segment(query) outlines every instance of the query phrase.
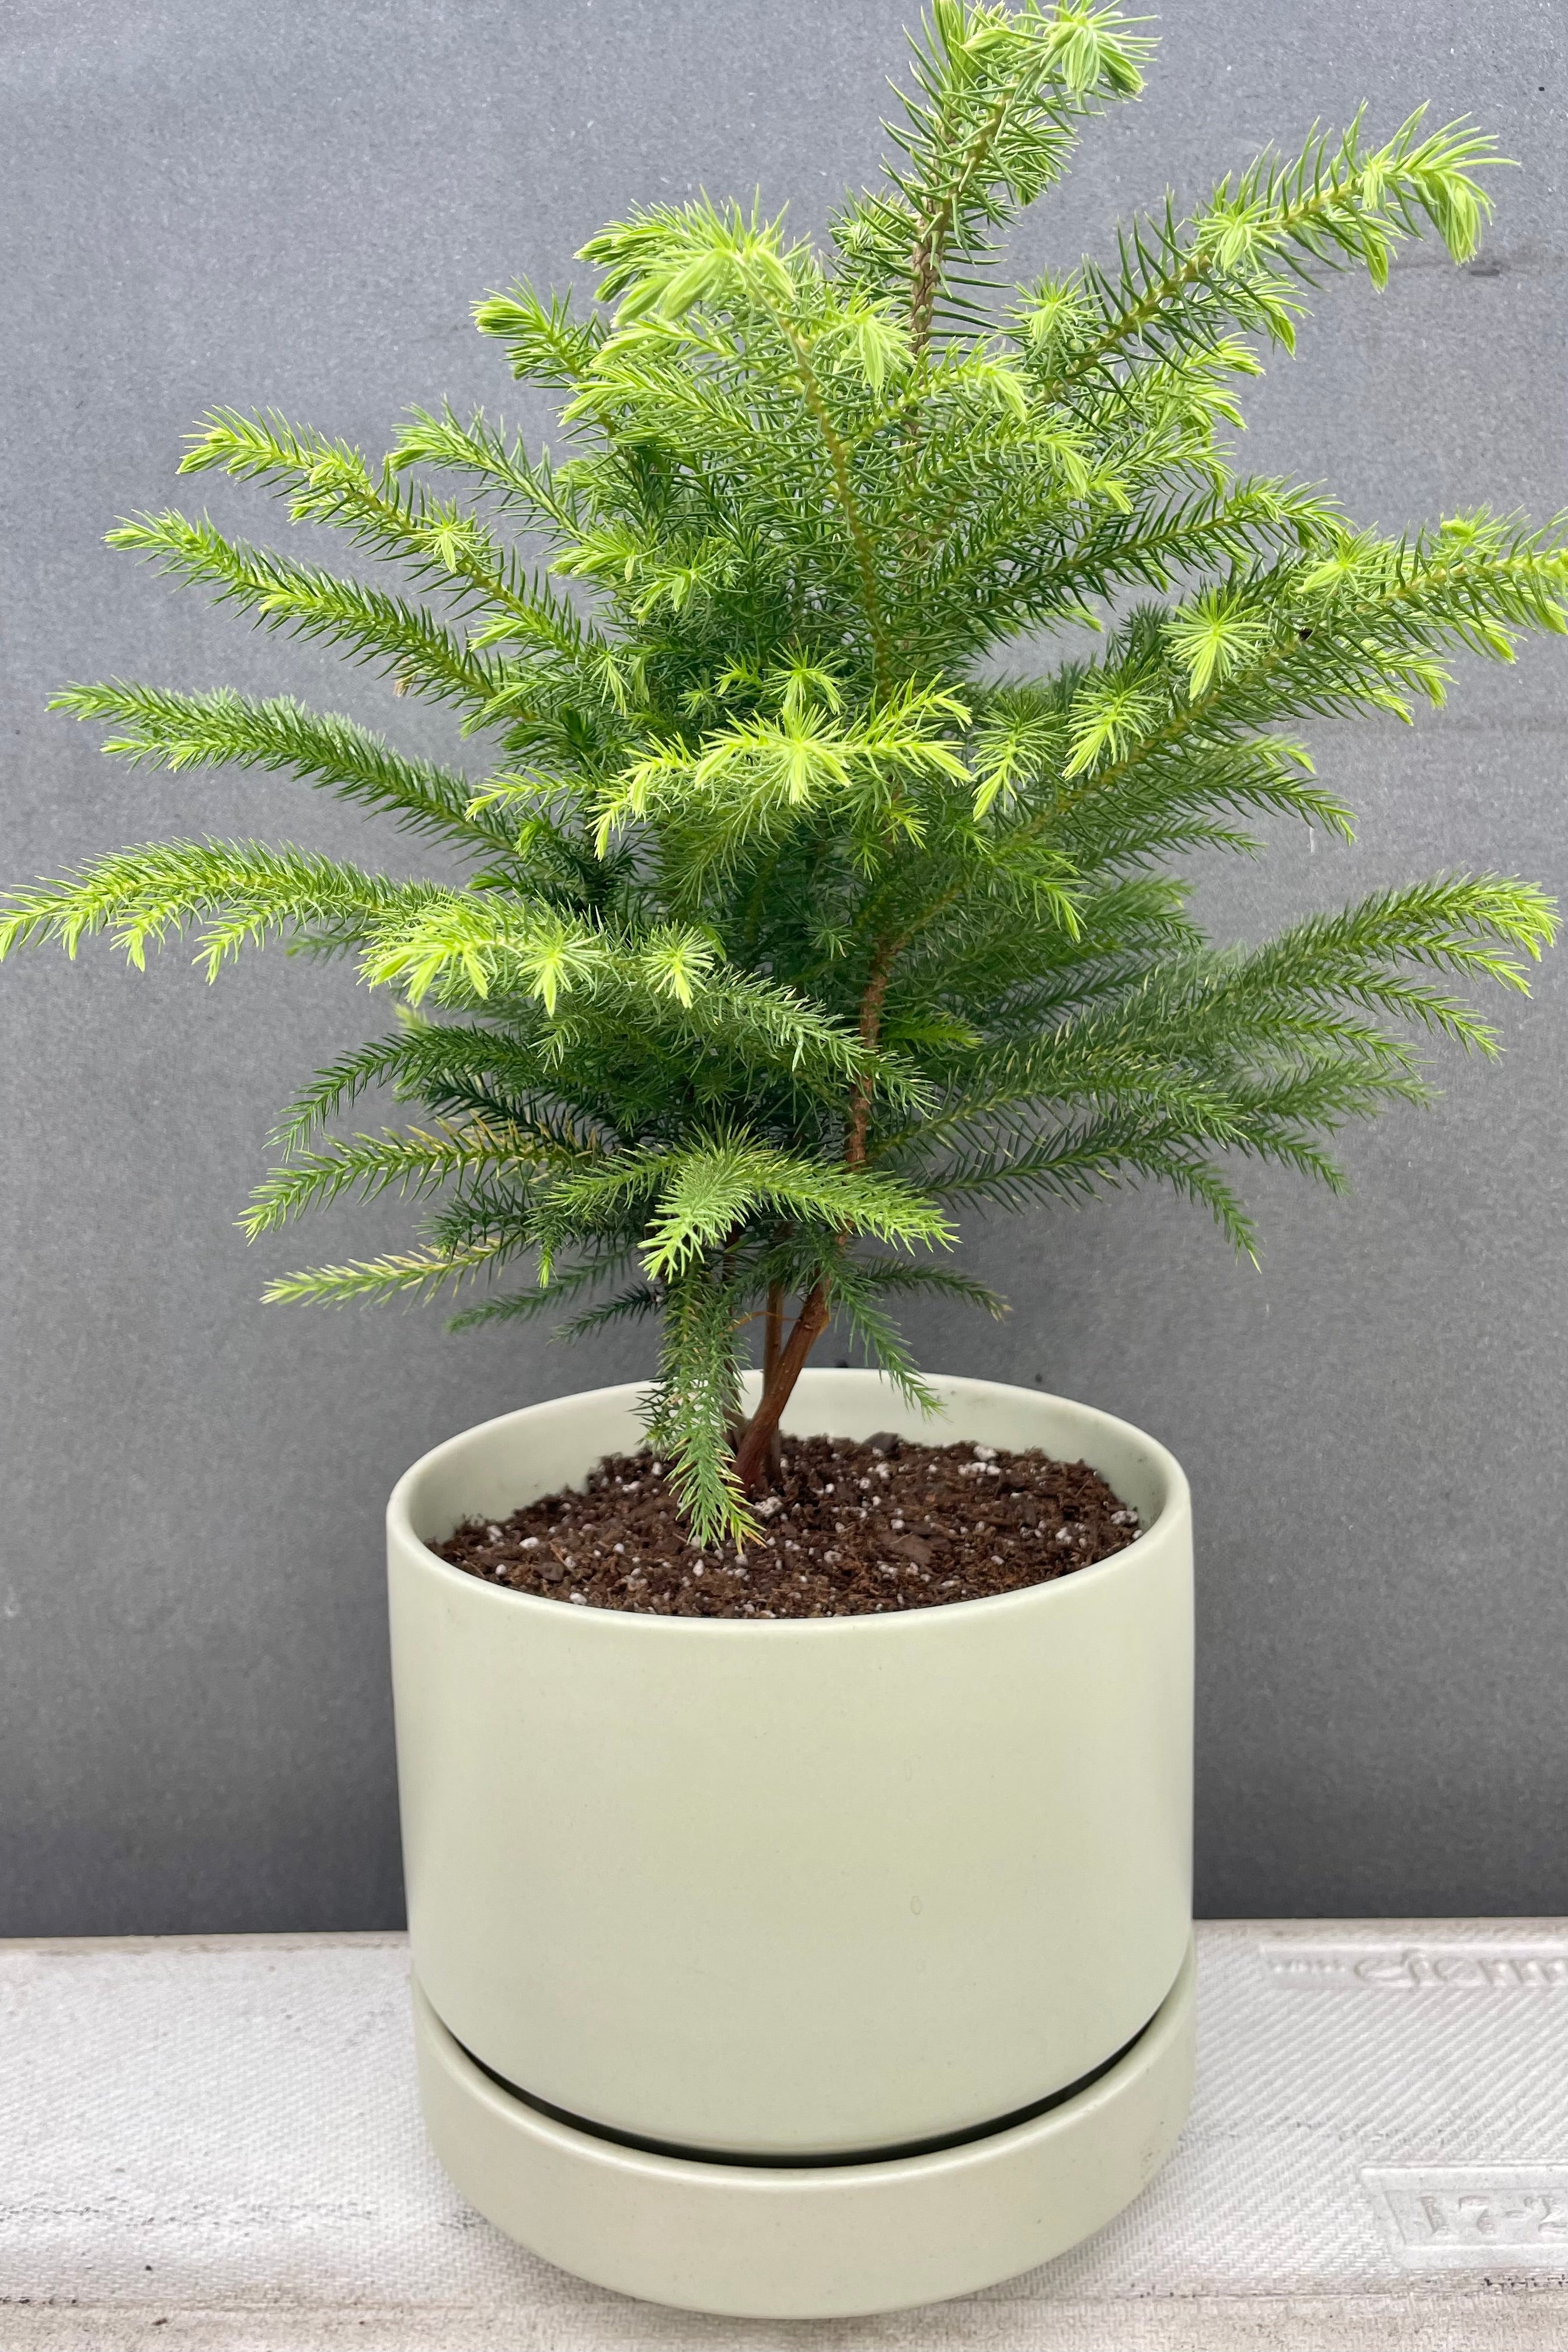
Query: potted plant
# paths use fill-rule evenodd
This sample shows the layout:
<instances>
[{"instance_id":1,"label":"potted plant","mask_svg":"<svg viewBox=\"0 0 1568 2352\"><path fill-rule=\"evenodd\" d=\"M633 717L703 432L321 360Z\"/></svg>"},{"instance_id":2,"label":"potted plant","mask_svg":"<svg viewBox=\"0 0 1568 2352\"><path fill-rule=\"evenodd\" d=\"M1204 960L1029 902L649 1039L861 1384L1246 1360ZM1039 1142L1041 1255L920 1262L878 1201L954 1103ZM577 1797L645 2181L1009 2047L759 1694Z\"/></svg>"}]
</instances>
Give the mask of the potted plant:
<instances>
[{"instance_id":1,"label":"potted plant","mask_svg":"<svg viewBox=\"0 0 1568 2352\"><path fill-rule=\"evenodd\" d=\"M1552 916L1528 884L1467 875L1385 890L1244 950L1205 940L1171 863L1283 814L1348 838L1351 819L1290 730L1300 719L1441 701L1450 650L1507 658L1520 629L1563 629L1562 541L1480 513L1391 541L1354 529L1316 491L1236 473L1222 436L1261 342L1290 349L1304 282L1359 264L1380 284L1401 242L1432 226L1460 261L1477 244L1491 144L1465 128L1322 138L1121 234L1115 260L995 294L996 243L1104 104L1136 95L1149 43L1115 7L932 2L886 184L845 204L825 255L762 214L701 202L640 212L588 244L598 295L584 311L521 286L478 309L520 377L556 396L570 454L552 463L484 418L416 413L384 463L269 415L211 415L183 465L258 481L405 576L394 590L236 542L179 512L139 517L110 536L279 630L321 637L458 713L482 770L404 756L363 726L279 701L108 683L59 696L131 762L280 768L427 834L468 864L459 881L405 883L300 849L198 840L134 846L13 898L0 944L110 931L132 958L194 926L206 973L273 934L306 953L347 953L400 1004L395 1027L321 1070L284 1119L285 1159L254 1199L252 1234L345 1193L437 1196L417 1249L279 1279L275 1299L406 1298L535 1268L463 1307L459 1326L573 1305L571 1330L650 1317L663 1336L657 1380L516 1411L441 1445L402 1479L388 1515L394 1664L422 2085L436 2144L477 2205L549 2257L630 2293L731 2314L799 2315L891 2309L996 2281L1073 2243L1134 2196L1173 2142L1190 2078L1190 1532L1183 1473L1154 1441L1081 1404L918 1370L892 1312L921 1289L1000 1306L945 1257L965 1209L1078 1201L1135 1179L1171 1183L1252 1250L1229 1162L1248 1154L1340 1184L1328 1147L1342 1124L1427 1095L1413 1038L1494 1050L1464 983L1523 984ZM321 1138L371 1087L424 1106L419 1125ZM806 1368L834 1318L871 1369ZM1029 1501L1056 1464L1079 1483L1049 1525ZM1062 1560L1094 1520L1093 1564Z\"/></svg>"}]
</instances>

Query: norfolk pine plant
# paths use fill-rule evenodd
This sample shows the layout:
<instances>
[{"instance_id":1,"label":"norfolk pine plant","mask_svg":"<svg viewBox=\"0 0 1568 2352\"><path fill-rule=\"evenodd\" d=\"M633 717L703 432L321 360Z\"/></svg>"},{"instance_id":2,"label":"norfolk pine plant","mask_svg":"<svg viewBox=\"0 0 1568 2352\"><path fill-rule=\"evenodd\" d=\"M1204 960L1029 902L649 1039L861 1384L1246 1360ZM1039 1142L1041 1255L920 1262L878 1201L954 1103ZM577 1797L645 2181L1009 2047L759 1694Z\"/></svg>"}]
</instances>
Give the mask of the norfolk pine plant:
<instances>
[{"instance_id":1,"label":"norfolk pine plant","mask_svg":"<svg viewBox=\"0 0 1568 2352\"><path fill-rule=\"evenodd\" d=\"M1175 866L1186 852L1252 848L1248 823L1286 814L1348 839L1352 822L1294 731L1304 719L1440 703L1453 651L1508 660L1520 630L1563 630L1563 537L1475 512L1396 540L1361 531L1315 489L1237 472L1225 438L1262 346L1291 351L1304 292L1321 271L1363 267L1379 287L1405 240L1435 229L1458 263L1477 247L1492 142L1463 125L1314 136L1293 163L1265 154L1182 220L1169 205L1120 230L1106 259L1008 292L997 267L1007 226L1064 172L1081 127L1138 90L1152 41L1114 6L933 3L883 185L844 205L824 253L758 210L703 202L639 211L583 248L599 280L588 310L522 285L479 305L478 324L559 405L565 455L532 454L488 416L416 412L383 463L271 415L211 414L181 466L258 481L392 570L384 587L223 537L208 520L171 511L126 521L110 538L279 631L318 637L459 714L482 772L405 756L363 726L279 699L111 683L69 688L58 706L112 728L104 750L132 763L284 770L432 836L468 863L464 883L401 882L301 849L212 838L132 846L11 898L0 946L109 931L132 961L191 929L206 974L275 934L306 955L346 956L397 1004L390 1031L319 1072L278 1129L284 1155L244 1220L253 1235L342 1195L394 1189L433 1204L416 1249L285 1276L266 1295L331 1302L429 1296L486 1280L459 1327L570 1306L569 1333L653 1317L663 1342L647 1421L699 1543L747 1536L790 1389L832 1317L912 1399L927 1395L894 1311L921 1289L1000 1306L947 1257L964 1211L1075 1201L1154 1178L1204 1206L1244 1254L1255 1237L1231 1171L1248 1157L1342 1185L1330 1145L1345 1122L1428 1096L1415 1040L1496 1051L1465 984L1517 988L1553 928L1549 901L1520 880L1453 875L1382 892L1242 950L1204 938ZM405 1129L322 1137L373 1087L421 1108ZM738 1381L760 1325L762 1402L743 1424Z\"/></svg>"}]
</instances>

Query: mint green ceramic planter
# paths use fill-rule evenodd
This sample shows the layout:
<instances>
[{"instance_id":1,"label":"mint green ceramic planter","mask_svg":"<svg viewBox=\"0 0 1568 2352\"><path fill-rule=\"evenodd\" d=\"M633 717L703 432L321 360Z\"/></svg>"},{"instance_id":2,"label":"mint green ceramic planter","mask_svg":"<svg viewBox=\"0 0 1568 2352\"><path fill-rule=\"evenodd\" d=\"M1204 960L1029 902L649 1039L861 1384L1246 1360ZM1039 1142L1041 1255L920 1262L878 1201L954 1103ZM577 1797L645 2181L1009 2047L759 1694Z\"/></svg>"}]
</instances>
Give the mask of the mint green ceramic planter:
<instances>
[{"instance_id":1,"label":"mint green ceramic planter","mask_svg":"<svg viewBox=\"0 0 1568 2352\"><path fill-rule=\"evenodd\" d=\"M769 1622L644 1617L574 1606L489 1587L440 1562L425 1546L468 1515L500 1516L639 1442L636 1388L611 1389L526 1409L453 1438L405 1474L388 1507L392 1636L405 1846L426 2116L448 2168L479 2209L543 2255L632 2294L735 2315L801 2316L889 2308L963 2291L1028 2267L1101 2225L1142 2186L1180 2128L1190 2068L1191 1538L1186 1481L1168 1453L1125 1423L1068 1402L989 1382L937 1381L952 1437L1087 1459L1140 1511L1145 1532L1123 1554L1052 1583L991 1599L884 1616ZM785 1426L858 1437L887 1427L932 1433L874 1373L806 1372Z\"/></svg>"}]
</instances>

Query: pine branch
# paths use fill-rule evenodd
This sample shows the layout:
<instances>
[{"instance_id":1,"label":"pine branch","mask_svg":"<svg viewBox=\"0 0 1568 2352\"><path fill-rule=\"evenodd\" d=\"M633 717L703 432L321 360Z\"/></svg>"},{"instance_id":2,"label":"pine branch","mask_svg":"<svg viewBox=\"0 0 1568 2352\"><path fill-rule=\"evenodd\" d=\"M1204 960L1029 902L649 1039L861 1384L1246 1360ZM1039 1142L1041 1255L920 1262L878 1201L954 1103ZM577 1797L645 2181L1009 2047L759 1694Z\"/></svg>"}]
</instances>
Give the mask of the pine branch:
<instances>
[{"instance_id":1,"label":"pine branch","mask_svg":"<svg viewBox=\"0 0 1568 2352\"><path fill-rule=\"evenodd\" d=\"M646 1320L662 1314L665 1296L663 1289L641 1283L632 1286L610 1300L583 1311L559 1324L552 1337L568 1342L620 1323ZM552 1282L551 1293L540 1295L554 1298L557 1284Z\"/></svg>"},{"instance_id":2,"label":"pine branch","mask_svg":"<svg viewBox=\"0 0 1568 2352\"><path fill-rule=\"evenodd\" d=\"M584 632L569 606L531 582L515 557L501 552L482 520L399 478L407 460L401 447L375 477L358 450L289 424L276 414L250 416L228 408L211 411L181 462L181 473L218 468L237 479L264 481L286 498L291 520L327 523L346 529L355 542L384 557L405 561L417 579L444 592L462 609L479 600L515 634L573 660L584 650Z\"/></svg>"},{"instance_id":3,"label":"pine branch","mask_svg":"<svg viewBox=\"0 0 1568 2352\"><path fill-rule=\"evenodd\" d=\"M476 655L454 632L420 608L374 589L224 538L205 517L197 521L172 511L130 519L108 535L108 543L153 557L163 573L216 589L216 601L250 609L262 625L287 633L345 644L357 657L395 676L399 685L479 709L489 705L506 683L503 670Z\"/></svg>"},{"instance_id":4,"label":"pine branch","mask_svg":"<svg viewBox=\"0 0 1568 2352\"><path fill-rule=\"evenodd\" d=\"M835 218L834 237L849 270L881 292L900 294L907 304L911 344L922 354L942 315L960 328L975 319L975 306L953 289L983 283L994 235L1063 171L1074 142L1074 122L1098 100L1136 96L1152 45L1116 7L970 6L967 0L936 0L921 38L910 37L917 97L902 96L903 123L886 126L903 161L888 168L889 193L867 194Z\"/></svg>"},{"instance_id":5,"label":"pine branch","mask_svg":"<svg viewBox=\"0 0 1568 2352\"><path fill-rule=\"evenodd\" d=\"M300 1270L272 1279L261 1294L264 1303L374 1304L403 1295L409 1303L425 1303L448 1286L457 1286L500 1262L508 1245L476 1244L463 1253L434 1249Z\"/></svg>"},{"instance_id":6,"label":"pine branch","mask_svg":"<svg viewBox=\"0 0 1568 2352\"><path fill-rule=\"evenodd\" d=\"M300 849L210 840L205 843L154 843L111 854L52 884L9 894L10 911L0 918L0 960L19 943L47 940L57 941L73 957L82 940L107 929L135 968L143 969L147 951L194 923L200 924L198 962L209 980L245 946L321 922L342 926L353 937L372 936L377 925L441 895L423 885L398 884Z\"/></svg>"},{"instance_id":7,"label":"pine branch","mask_svg":"<svg viewBox=\"0 0 1568 2352\"><path fill-rule=\"evenodd\" d=\"M124 729L104 741L103 751L135 765L149 763L176 772L189 767L226 765L294 772L307 782L395 814L402 825L488 852L512 852L514 835L475 802L479 788L468 777L427 761L411 761L392 751L381 737L342 716L314 713L287 698L258 701L224 689L204 694L177 694L116 681L62 689L49 707L71 710L77 717L121 720Z\"/></svg>"},{"instance_id":8,"label":"pine branch","mask_svg":"<svg viewBox=\"0 0 1568 2352\"><path fill-rule=\"evenodd\" d=\"M847 725L828 710L805 709L751 719L707 737L697 749L662 748L643 756L607 786L601 804L597 839L602 849L617 828L633 820L673 816L694 835L686 860L698 884L758 842L772 842L833 798L850 801L870 832L919 835L921 819L899 789L910 780L963 778L965 765L939 731L967 717L966 706L939 688L910 690Z\"/></svg>"},{"instance_id":9,"label":"pine branch","mask_svg":"<svg viewBox=\"0 0 1568 2352\"><path fill-rule=\"evenodd\" d=\"M910 1246L950 1244L952 1234L942 1214L895 1179L834 1161L809 1162L737 1139L698 1149L659 1166L657 1206L642 1255L655 1279L673 1280L758 1212L826 1228L836 1234L863 1234ZM597 1180L591 1177L552 1188L555 1198L572 1194L573 1206Z\"/></svg>"},{"instance_id":10,"label":"pine branch","mask_svg":"<svg viewBox=\"0 0 1568 2352\"><path fill-rule=\"evenodd\" d=\"M531 460L520 435L509 444L501 429L491 425L482 411L475 411L466 425L447 405L437 415L416 407L385 461L390 471L400 473L416 463L465 475L482 495L491 495L529 526L574 531L581 527L582 514L569 489L558 486L548 459Z\"/></svg>"},{"instance_id":11,"label":"pine branch","mask_svg":"<svg viewBox=\"0 0 1568 2352\"><path fill-rule=\"evenodd\" d=\"M1212 345L1237 322L1294 348L1290 285L1273 274L1279 266L1310 285L1314 270L1362 266L1381 287L1398 247L1430 226L1439 233L1456 263L1470 258L1490 209L1490 198L1474 174L1500 163L1493 142L1457 122L1420 139L1422 108L1379 150L1363 149L1359 114L1336 146L1328 133L1315 133L1293 165L1267 153L1232 182L1228 175L1188 223L1178 224L1169 206L1159 221L1144 219L1123 233L1115 273L1086 262L1074 295L1087 329L1051 380L1054 394L1104 378L1113 365Z\"/></svg>"},{"instance_id":12,"label":"pine branch","mask_svg":"<svg viewBox=\"0 0 1568 2352\"><path fill-rule=\"evenodd\" d=\"M570 295L542 299L531 286L519 282L505 294L492 293L474 307L475 322L480 332L500 340L515 377L563 388L572 388L591 369L604 341L604 328L598 320L572 320Z\"/></svg>"},{"instance_id":13,"label":"pine branch","mask_svg":"<svg viewBox=\"0 0 1568 2352\"><path fill-rule=\"evenodd\" d=\"M261 481L286 499L291 520L332 524L346 529L355 541L378 554L405 560L418 576L441 586L455 580L458 595L476 591L498 602L505 597L505 572L485 525L452 505L433 501L421 488L401 486L395 471L384 470L378 479L358 449L290 424L276 412L250 415L228 407L211 410L191 438L179 469L182 474L217 469L235 479Z\"/></svg>"},{"instance_id":14,"label":"pine branch","mask_svg":"<svg viewBox=\"0 0 1568 2352\"><path fill-rule=\"evenodd\" d=\"M283 1114L268 1139L274 1148L293 1153L314 1133L373 1087L389 1086L401 1099L423 1099L436 1108L477 1108L480 1096L503 1103L505 1122L551 1133L562 1151L588 1151L601 1140L591 1123L574 1110L563 1114L551 1106L562 1090L562 1074L538 1042L522 1040L514 1031L429 1021L407 1013L399 1032L351 1052L320 1072Z\"/></svg>"},{"instance_id":15,"label":"pine branch","mask_svg":"<svg viewBox=\"0 0 1568 2352\"><path fill-rule=\"evenodd\" d=\"M420 1199L449 1182L503 1174L521 1183L544 1175L566 1155L552 1132L537 1133L514 1125L498 1129L475 1117L460 1126L446 1123L435 1133L416 1129L340 1139L321 1150L300 1152L291 1162L274 1171L254 1192L251 1206L240 1222L247 1239L283 1224L307 1210L326 1205L349 1191L366 1201L391 1188L405 1198Z\"/></svg>"},{"instance_id":16,"label":"pine branch","mask_svg":"<svg viewBox=\"0 0 1568 2352\"><path fill-rule=\"evenodd\" d=\"M981 1202L1019 1213L1038 1202L1084 1203L1135 1180L1163 1181L1195 1205L1205 1206L1238 1255L1257 1257L1258 1234L1242 1202L1218 1170L1178 1125L1167 1127L1127 1114L1111 1114L1063 1130L1027 1151L994 1155L983 1151L956 1161L931 1184L938 1197L951 1202ZM1327 1178L1327 1163L1315 1172Z\"/></svg>"},{"instance_id":17,"label":"pine branch","mask_svg":"<svg viewBox=\"0 0 1568 2352\"><path fill-rule=\"evenodd\" d=\"M1003 1320L1011 1310L1006 1300L984 1283L953 1269L894 1259L861 1256L847 1262L853 1270L853 1278L873 1296L926 1293L975 1307L995 1320Z\"/></svg>"}]
</instances>

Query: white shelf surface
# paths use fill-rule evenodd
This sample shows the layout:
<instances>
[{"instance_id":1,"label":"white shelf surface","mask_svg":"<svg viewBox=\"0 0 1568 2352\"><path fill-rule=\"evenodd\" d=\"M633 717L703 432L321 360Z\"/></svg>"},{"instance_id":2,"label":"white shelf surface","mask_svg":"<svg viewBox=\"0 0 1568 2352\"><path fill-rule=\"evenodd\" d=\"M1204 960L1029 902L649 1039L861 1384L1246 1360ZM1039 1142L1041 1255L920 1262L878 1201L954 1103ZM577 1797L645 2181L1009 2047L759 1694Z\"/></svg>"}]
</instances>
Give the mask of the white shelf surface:
<instances>
[{"instance_id":1,"label":"white shelf surface","mask_svg":"<svg viewBox=\"0 0 1568 2352\"><path fill-rule=\"evenodd\" d=\"M1088 2246L1029 2275L959 2302L858 2322L755 2323L684 2315L585 2285L513 2247L462 2204L426 2148L416 2105L403 1938L335 1936L0 1944L0 2352L1568 2352L1568 1920L1215 1924L1200 1928L1201 2068L1194 2112L1173 2161L1133 2208Z\"/></svg>"}]
</instances>

